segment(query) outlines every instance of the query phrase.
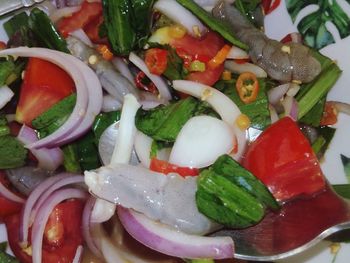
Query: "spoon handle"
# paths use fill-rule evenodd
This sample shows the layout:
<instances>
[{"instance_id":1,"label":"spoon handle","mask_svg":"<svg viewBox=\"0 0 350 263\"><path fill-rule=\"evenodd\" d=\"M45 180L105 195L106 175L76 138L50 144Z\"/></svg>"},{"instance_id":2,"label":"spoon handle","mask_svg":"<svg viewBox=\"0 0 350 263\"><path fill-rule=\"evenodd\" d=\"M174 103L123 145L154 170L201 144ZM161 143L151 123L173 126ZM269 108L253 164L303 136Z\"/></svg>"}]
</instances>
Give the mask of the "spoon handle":
<instances>
[{"instance_id":1,"label":"spoon handle","mask_svg":"<svg viewBox=\"0 0 350 263\"><path fill-rule=\"evenodd\" d=\"M43 2L43 0L1 0L0 3L0 16L4 15L11 12L19 9L25 7L29 7L37 3Z\"/></svg>"}]
</instances>

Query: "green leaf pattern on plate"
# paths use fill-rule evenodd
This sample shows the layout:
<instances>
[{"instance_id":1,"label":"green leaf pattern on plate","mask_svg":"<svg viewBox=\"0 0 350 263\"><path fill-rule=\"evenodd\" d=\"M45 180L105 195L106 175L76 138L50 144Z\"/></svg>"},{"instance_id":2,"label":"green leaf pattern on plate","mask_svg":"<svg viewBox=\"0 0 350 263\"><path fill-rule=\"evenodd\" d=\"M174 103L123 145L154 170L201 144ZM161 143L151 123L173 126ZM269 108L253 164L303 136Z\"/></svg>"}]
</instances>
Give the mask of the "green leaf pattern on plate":
<instances>
[{"instance_id":1,"label":"green leaf pattern on plate","mask_svg":"<svg viewBox=\"0 0 350 263\"><path fill-rule=\"evenodd\" d=\"M342 155L341 153L341 158L344 169L344 171L348 181L349 184L350 182L350 158L345 156L346 155Z\"/></svg>"},{"instance_id":2,"label":"green leaf pattern on plate","mask_svg":"<svg viewBox=\"0 0 350 263\"><path fill-rule=\"evenodd\" d=\"M335 40L331 32L328 30L327 23L331 23L337 28L340 38L344 38L350 35L350 18L336 1L322 0L311 0L307 1L293 0L286 0L287 9L292 19L293 23L295 23L299 14L308 7L316 6L317 10L308 14L301 19L297 26L298 30L302 35L307 45L316 49L320 49L330 44L335 43ZM350 0L345 1L350 5Z\"/></svg>"}]
</instances>

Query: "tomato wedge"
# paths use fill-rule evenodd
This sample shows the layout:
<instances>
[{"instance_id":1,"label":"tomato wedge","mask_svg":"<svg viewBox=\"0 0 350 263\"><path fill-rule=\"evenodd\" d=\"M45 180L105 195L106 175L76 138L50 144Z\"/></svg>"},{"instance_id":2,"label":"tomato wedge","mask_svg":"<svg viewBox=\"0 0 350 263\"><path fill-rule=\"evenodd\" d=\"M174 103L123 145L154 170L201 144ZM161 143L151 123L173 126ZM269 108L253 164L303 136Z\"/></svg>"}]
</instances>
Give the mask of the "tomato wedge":
<instances>
[{"instance_id":1,"label":"tomato wedge","mask_svg":"<svg viewBox=\"0 0 350 263\"><path fill-rule=\"evenodd\" d=\"M323 190L325 187L326 183L316 156L313 151L308 141L302 133L296 123L290 117L286 117L273 124L262 133L249 147L243 160L243 166L249 170L267 186L278 201L285 201L303 195L312 195Z\"/></svg>"},{"instance_id":2,"label":"tomato wedge","mask_svg":"<svg viewBox=\"0 0 350 263\"><path fill-rule=\"evenodd\" d=\"M69 200L56 206L52 216L52 213L50 217L52 221L57 214L63 215L58 217L58 221L53 221L63 225L63 227L58 229L58 231L51 231L51 233L46 232L51 229L52 230L52 224L47 224L43 246L43 263L59 263L72 262L78 246L83 244L81 225L83 206L83 202L79 200ZM20 223L20 214L15 214L5 218L5 222L7 230L9 244L13 252L20 262L25 263L31 263L32 259L30 255L20 247L19 233ZM55 240L60 240L60 242L48 242L47 236L51 237L50 241Z\"/></svg>"},{"instance_id":3,"label":"tomato wedge","mask_svg":"<svg viewBox=\"0 0 350 263\"><path fill-rule=\"evenodd\" d=\"M52 106L75 91L75 85L71 77L62 69L53 63L37 58L30 58L26 69L20 92L19 100L16 111L16 120L21 123L31 126L31 121L42 113L49 109Z\"/></svg>"},{"instance_id":4,"label":"tomato wedge","mask_svg":"<svg viewBox=\"0 0 350 263\"><path fill-rule=\"evenodd\" d=\"M59 21L58 26L58 30L64 37L68 37L68 34L78 29L84 28L86 26L91 22L94 21L95 25L102 22L97 21L99 20L93 21L96 19L98 19L98 17L102 17L102 4L99 2L90 2L85 0L82 4L80 10L74 13L70 16L66 17ZM89 30L90 33L92 33L92 25L91 23Z\"/></svg>"},{"instance_id":5,"label":"tomato wedge","mask_svg":"<svg viewBox=\"0 0 350 263\"><path fill-rule=\"evenodd\" d=\"M184 60L185 64L189 65L191 61L198 60L207 63L217 55L220 50L224 47L225 43L222 37L216 33L211 31L206 34L206 35L199 39L191 36L187 34L181 38L175 38L171 40L170 45L175 48L179 56ZM219 64L212 68L207 66L205 71L201 72L193 72L188 75L187 79L211 86L220 79L222 73L224 69L224 64Z\"/></svg>"},{"instance_id":6,"label":"tomato wedge","mask_svg":"<svg viewBox=\"0 0 350 263\"><path fill-rule=\"evenodd\" d=\"M12 201L4 197L0 194L0 222L2 222L6 216L8 216L19 212L21 209L23 205L23 204ZM4 172L0 170L0 183L6 187L10 186L9 185L9 183Z\"/></svg>"},{"instance_id":7,"label":"tomato wedge","mask_svg":"<svg viewBox=\"0 0 350 263\"><path fill-rule=\"evenodd\" d=\"M156 158L152 158L151 161L150 166L150 170L166 174L173 173L177 173L182 176L195 176L199 174L199 170L195 168L185 167L181 167L163 160L160 160Z\"/></svg>"}]
</instances>

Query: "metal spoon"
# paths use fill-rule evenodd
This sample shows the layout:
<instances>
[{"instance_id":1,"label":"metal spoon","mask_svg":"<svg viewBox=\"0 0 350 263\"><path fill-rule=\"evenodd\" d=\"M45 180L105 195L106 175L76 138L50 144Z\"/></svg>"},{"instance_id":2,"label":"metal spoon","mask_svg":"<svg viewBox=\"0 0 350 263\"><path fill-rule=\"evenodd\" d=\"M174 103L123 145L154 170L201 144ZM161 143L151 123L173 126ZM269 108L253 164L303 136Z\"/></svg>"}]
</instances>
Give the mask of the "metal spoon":
<instances>
[{"instance_id":1,"label":"metal spoon","mask_svg":"<svg viewBox=\"0 0 350 263\"><path fill-rule=\"evenodd\" d=\"M272 261L288 257L299 253L306 250L333 234L341 230L350 229L350 200L344 199L335 193L329 185L325 191L312 198L303 198L287 203L276 213L269 213L258 225L242 230L222 230L213 234L215 236L220 235L231 236L235 242L235 257L241 259L256 261Z\"/></svg>"},{"instance_id":2,"label":"metal spoon","mask_svg":"<svg viewBox=\"0 0 350 263\"><path fill-rule=\"evenodd\" d=\"M1 16L14 11L20 9L20 8L29 7L37 3L40 3L46 0L1 0L0 3L0 16Z\"/></svg>"}]
</instances>

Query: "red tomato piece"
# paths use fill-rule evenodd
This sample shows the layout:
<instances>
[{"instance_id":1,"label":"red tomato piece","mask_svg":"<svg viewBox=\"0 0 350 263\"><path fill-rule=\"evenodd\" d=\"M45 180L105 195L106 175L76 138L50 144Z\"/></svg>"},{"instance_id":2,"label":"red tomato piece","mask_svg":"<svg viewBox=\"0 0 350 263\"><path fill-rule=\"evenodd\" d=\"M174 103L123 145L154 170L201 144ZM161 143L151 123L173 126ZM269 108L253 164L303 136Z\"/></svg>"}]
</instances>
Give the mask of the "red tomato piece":
<instances>
[{"instance_id":1,"label":"red tomato piece","mask_svg":"<svg viewBox=\"0 0 350 263\"><path fill-rule=\"evenodd\" d=\"M175 39L175 38L171 40L170 45L176 49L179 56L184 59L185 63L190 64L189 59L192 61L194 60L198 60L206 63L216 56L218 52L222 49L225 44L224 39L215 32L210 31L206 35L199 39L191 36L187 34L182 38ZM211 86L212 85L219 80L224 69L224 65L220 65L213 69L212 69L207 66L205 72L193 72L188 75L187 79Z\"/></svg>"},{"instance_id":2,"label":"red tomato piece","mask_svg":"<svg viewBox=\"0 0 350 263\"><path fill-rule=\"evenodd\" d=\"M262 0L262 7L264 11L265 16L266 15L269 14L273 11L280 5L281 1L282 0Z\"/></svg>"},{"instance_id":3,"label":"red tomato piece","mask_svg":"<svg viewBox=\"0 0 350 263\"><path fill-rule=\"evenodd\" d=\"M307 195L311 195L321 191L325 188L325 179L323 175L318 161L308 141L302 133L296 123L290 117L286 117L273 124L262 133L249 147L243 160L243 166L249 170L267 186L273 194L276 199L280 201L285 201L296 197L303 194Z\"/></svg>"},{"instance_id":4,"label":"red tomato piece","mask_svg":"<svg viewBox=\"0 0 350 263\"><path fill-rule=\"evenodd\" d=\"M21 123L31 126L31 121L45 111L64 98L71 94L75 91L75 85L71 77L62 69L53 63L37 58L30 58L26 69L20 92L19 100L16 111L16 120Z\"/></svg>"},{"instance_id":5,"label":"red tomato piece","mask_svg":"<svg viewBox=\"0 0 350 263\"><path fill-rule=\"evenodd\" d=\"M151 158L150 170L166 174L171 173L177 173L182 176L196 176L199 174L199 170L195 168L185 167L181 167L163 160L160 160L156 158Z\"/></svg>"},{"instance_id":6,"label":"red tomato piece","mask_svg":"<svg viewBox=\"0 0 350 263\"><path fill-rule=\"evenodd\" d=\"M23 205L23 204L12 201L4 197L0 194L0 222L2 222L6 216L8 216L19 212L21 209ZM9 183L4 172L0 170L0 183L6 187L8 188L9 187Z\"/></svg>"},{"instance_id":7,"label":"red tomato piece","mask_svg":"<svg viewBox=\"0 0 350 263\"><path fill-rule=\"evenodd\" d=\"M99 2L92 2L84 1L81 6L81 9L70 16L66 17L59 21L58 26L57 26L60 33L65 37L67 37L69 33L74 31L78 29L84 28L86 26L91 22L97 18L102 16L102 4Z\"/></svg>"},{"instance_id":8,"label":"red tomato piece","mask_svg":"<svg viewBox=\"0 0 350 263\"><path fill-rule=\"evenodd\" d=\"M103 44L108 44L108 42L107 38L101 38L99 34L99 29L104 20L101 12L101 15L95 18L90 22L86 24L83 28L84 31L92 42L94 43Z\"/></svg>"},{"instance_id":9,"label":"red tomato piece","mask_svg":"<svg viewBox=\"0 0 350 263\"><path fill-rule=\"evenodd\" d=\"M147 67L151 73L156 75L160 75L164 73L167 67L167 59L168 51L164 49L156 48L150 48L152 49L148 49L145 53L145 63Z\"/></svg>"},{"instance_id":10,"label":"red tomato piece","mask_svg":"<svg viewBox=\"0 0 350 263\"><path fill-rule=\"evenodd\" d=\"M43 248L43 263L61 263L72 262L78 246L83 244L81 225L82 215L84 203L82 201L73 199L75 200L70 200L57 205L53 213L58 213L62 215L59 220L59 221L63 226L60 231L64 231L55 236L56 237L61 236L62 238L61 243L53 245L45 238ZM19 234L20 222L20 214L15 214L5 218L5 222L7 230L9 244L16 257L23 263L32 263L32 258L20 246ZM48 233L43 234L47 237ZM47 226L46 229L50 229Z\"/></svg>"}]
</instances>

